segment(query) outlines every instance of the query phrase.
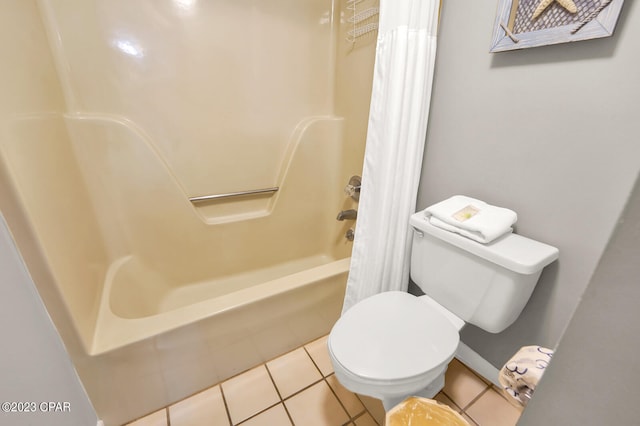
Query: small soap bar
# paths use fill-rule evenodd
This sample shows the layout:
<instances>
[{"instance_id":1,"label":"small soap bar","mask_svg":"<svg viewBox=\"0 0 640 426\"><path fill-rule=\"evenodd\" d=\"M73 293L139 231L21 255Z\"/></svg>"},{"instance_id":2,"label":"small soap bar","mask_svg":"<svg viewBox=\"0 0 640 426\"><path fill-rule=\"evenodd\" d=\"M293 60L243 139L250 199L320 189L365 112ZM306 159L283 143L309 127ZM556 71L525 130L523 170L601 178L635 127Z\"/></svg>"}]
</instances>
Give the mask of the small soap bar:
<instances>
[{"instance_id":1,"label":"small soap bar","mask_svg":"<svg viewBox=\"0 0 640 426\"><path fill-rule=\"evenodd\" d=\"M416 397L409 397L389 411L386 415L386 426L469 426L469 424L463 417L448 406L431 399Z\"/></svg>"},{"instance_id":2,"label":"small soap bar","mask_svg":"<svg viewBox=\"0 0 640 426\"><path fill-rule=\"evenodd\" d=\"M453 214L452 217L459 222L463 222L471 218L481 211L473 205L467 205L467 206L461 209Z\"/></svg>"}]
</instances>

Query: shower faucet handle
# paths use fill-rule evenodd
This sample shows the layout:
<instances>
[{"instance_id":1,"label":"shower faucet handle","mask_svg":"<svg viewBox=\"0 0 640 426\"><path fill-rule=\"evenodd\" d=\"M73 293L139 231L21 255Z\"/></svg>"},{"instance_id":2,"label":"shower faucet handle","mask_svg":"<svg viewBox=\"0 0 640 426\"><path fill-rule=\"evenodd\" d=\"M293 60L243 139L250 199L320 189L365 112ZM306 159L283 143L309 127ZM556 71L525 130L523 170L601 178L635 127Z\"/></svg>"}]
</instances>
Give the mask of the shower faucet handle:
<instances>
[{"instance_id":1,"label":"shower faucet handle","mask_svg":"<svg viewBox=\"0 0 640 426\"><path fill-rule=\"evenodd\" d=\"M359 200L361 185L361 177L356 175L351 177L348 184L344 189L345 194L350 197L357 201Z\"/></svg>"},{"instance_id":2,"label":"shower faucet handle","mask_svg":"<svg viewBox=\"0 0 640 426\"><path fill-rule=\"evenodd\" d=\"M355 235L355 231L352 229L354 228L351 228L347 230L345 234L345 238L349 241L354 241Z\"/></svg>"},{"instance_id":3,"label":"shower faucet handle","mask_svg":"<svg viewBox=\"0 0 640 426\"><path fill-rule=\"evenodd\" d=\"M348 210L343 210L339 212L336 218L336 220L340 221L349 220L356 220L357 218L357 211L354 209L350 209Z\"/></svg>"}]
</instances>

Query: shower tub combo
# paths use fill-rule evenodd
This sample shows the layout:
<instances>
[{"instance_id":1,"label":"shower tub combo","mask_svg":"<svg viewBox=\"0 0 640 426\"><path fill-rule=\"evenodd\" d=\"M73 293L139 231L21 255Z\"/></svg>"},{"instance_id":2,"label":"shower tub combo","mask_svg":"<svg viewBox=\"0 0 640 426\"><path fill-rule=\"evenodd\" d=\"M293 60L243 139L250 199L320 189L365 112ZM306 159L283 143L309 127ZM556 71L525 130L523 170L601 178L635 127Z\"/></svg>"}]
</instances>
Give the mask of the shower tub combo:
<instances>
[{"instance_id":1,"label":"shower tub combo","mask_svg":"<svg viewBox=\"0 0 640 426\"><path fill-rule=\"evenodd\" d=\"M189 201L151 146L122 121L99 118L49 116L17 120L11 128L13 142L2 145L5 171L39 246L39 253L58 289L84 349L74 362L96 408L108 425L129 420L185 397L327 333L339 315L349 264L349 243L344 237L343 224L335 221L335 213L345 202L338 176L330 167L339 157L343 120L338 118L315 118L307 120L298 130L277 191L224 197L205 202ZM84 132L92 132L91 150L75 146L70 140L83 140ZM216 202L224 205L224 216L212 217ZM143 163L145 179L135 177ZM239 221L230 213L235 202ZM66 132L71 138L50 138ZM113 162L113 150L118 152L118 160ZM39 137L48 134L47 144Z\"/></svg>"},{"instance_id":2,"label":"shower tub combo","mask_svg":"<svg viewBox=\"0 0 640 426\"><path fill-rule=\"evenodd\" d=\"M10 190L0 195L0 206L46 306L59 331L98 415L108 425L117 425L152 412L326 334L340 314L349 265L351 242L344 236L354 222L335 220L338 211L356 209L357 203L342 192L350 177L362 168L374 43L357 46L345 41L339 5L327 1L289 2L280 0L239 5L234 2L142 1L79 1L38 0L33 50L42 62L39 72L58 85L42 93L46 107L5 119L0 148L0 184ZM250 19L249 25L233 26L229 23ZM356 74L361 84L350 84Z\"/></svg>"}]
</instances>

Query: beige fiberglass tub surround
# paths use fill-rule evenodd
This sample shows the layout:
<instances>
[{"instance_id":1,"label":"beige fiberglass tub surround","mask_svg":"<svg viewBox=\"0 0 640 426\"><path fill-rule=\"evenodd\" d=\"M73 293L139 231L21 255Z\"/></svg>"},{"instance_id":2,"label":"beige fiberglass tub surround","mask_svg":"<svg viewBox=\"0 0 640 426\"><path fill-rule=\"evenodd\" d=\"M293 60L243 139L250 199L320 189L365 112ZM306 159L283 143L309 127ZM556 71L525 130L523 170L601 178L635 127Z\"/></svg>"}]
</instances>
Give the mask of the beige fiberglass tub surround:
<instances>
[{"instance_id":1,"label":"beige fiberglass tub surround","mask_svg":"<svg viewBox=\"0 0 640 426\"><path fill-rule=\"evenodd\" d=\"M354 222L335 220L338 211L357 208L357 203L342 192L350 177L361 171L376 35L353 44L345 40L348 24L339 20L347 5L324 0L249 2L178 0L128 2L124 0L21 1L12 12L16 28L32 28L28 42L12 48L20 52L19 70L10 75L12 97L28 100L28 107L3 104L0 177L8 190L0 196L0 206L47 307L62 336L97 412L107 425L122 423L160 408L327 333L340 313L352 245L344 236Z\"/></svg>"}]
</instances>

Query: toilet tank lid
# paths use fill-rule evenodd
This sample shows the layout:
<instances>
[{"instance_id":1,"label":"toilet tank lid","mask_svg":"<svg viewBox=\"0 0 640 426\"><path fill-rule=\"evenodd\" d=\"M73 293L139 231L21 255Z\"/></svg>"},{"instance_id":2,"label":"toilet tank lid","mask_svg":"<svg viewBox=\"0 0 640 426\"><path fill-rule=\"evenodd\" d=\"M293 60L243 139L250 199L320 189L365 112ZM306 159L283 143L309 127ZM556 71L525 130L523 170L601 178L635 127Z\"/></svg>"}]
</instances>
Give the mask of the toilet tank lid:
<instances>
[{"instance_id":1,"label":"toilet tank lid","mask_svg":"<svg viewBox=\"0 0 640 426\"><path fill-rule=\"evenodd\" d=\"M491 262L518 273L528 275L536 273L557 259L559 255L559 249L514 233L509 233L487 244L482 244L460 235L431 225L421 210L410 217L410 224L415 230L425 233Z\"/></svg>"}]
</instances>

